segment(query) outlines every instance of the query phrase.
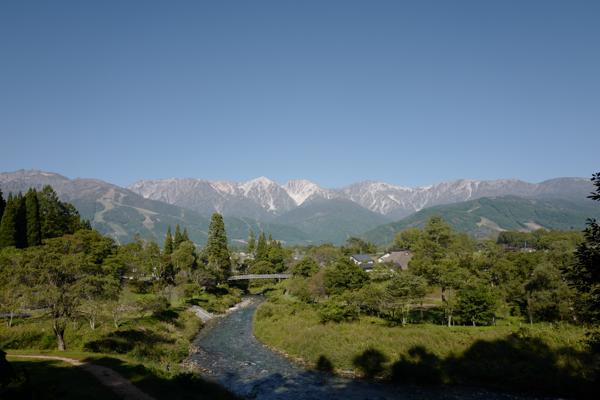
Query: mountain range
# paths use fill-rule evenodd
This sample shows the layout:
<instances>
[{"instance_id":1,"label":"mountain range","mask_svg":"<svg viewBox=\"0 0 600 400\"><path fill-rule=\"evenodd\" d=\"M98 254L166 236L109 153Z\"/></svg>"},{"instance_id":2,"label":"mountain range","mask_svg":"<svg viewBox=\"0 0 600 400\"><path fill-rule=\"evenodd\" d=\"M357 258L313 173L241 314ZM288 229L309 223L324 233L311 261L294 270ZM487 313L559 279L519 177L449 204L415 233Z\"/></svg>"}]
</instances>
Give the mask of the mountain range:
<instances>
[{"instance_id":1,"label":"mountain range","mask_svg":"<svg viewBox=\"0 0 600 400\"><path fill-rule=\"evenodd\" d=\"M581 227L586 220L580 218L588 210L586 197L592 189L591 181L581 178L559 178L537 183L532 183L511 179L487 181L466 179L413 188L371 181L357 183L338 189L323 188L307 180L293 180L281 185L265 177L257 178L246 182L212 181L190 178L178 178L139 181L126 188L95 179L71 179L55 173L32 170L21 170L13 172L0 173L0 188L4 193L25 191L30 187L40 187L46 184L52 185L63 200L74 203L84 218L90 219L95 228L121 242L130 241L137 234L144 238L162 241L167 226L178 224L187 227L191 238L200 244L205 241L209 218L213 212L223 213L231 242L243 242L247 237L248 229L269 231L275 238L291 244L301 244L325 242L342 243L350 236L377 237L378 244L390 238L380 232L396 231L387 224L426 214L431 207L470 202L484 198L494 203L507 196L526 201L514 207L547 208L549 204L558 201L576 212L569 215L565 226ZM504 229L514 229L496 222L497 229L473 229L473 224L459 224L471 234L481 235ZM528 226L517 221L516 229L531 229L535 226L553 228L553 224L536 217ZM478 217L493 221L485 213ZM489 213L490 207L482 207Z\"/></svg>"}]
</instances>

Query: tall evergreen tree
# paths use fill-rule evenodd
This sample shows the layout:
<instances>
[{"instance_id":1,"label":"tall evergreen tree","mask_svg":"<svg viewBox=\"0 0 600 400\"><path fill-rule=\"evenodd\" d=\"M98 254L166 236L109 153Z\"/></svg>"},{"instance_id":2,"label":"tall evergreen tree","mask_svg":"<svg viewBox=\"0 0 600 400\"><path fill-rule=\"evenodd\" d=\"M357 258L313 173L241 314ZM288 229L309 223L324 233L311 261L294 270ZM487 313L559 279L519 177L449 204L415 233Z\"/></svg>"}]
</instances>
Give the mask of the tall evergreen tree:
<instances>
[{"instance_id":1,"label":"tall evergreen tree","mask_svg":"<svg viewBox=\"0 0 600 400\"><path fill-rule=\"evenodd\" d=\"M16 203L15 225L16 227L16 235L15 239L17 248L23 248L27 247L27 225L26 206L25 199L21 192L15 197Z\"/></svg>"},{"instance_id":2,"label":"tall evergreen tree","mask_svg":"<svg viewBox=\"0 0 600 400\"><path fill-rule=\"evenodd\" d=\"M256 252L255 259L258 261L266 261L268 258L268 246L266 237L264 232L261 232L256 247Z\"/></svg>"},{"instance_id":3,"label":"tall evergreen tree","mask_svg":"<svg viewBox=\"0 0 600 400\"><path fill-rule=\"evenodd\" d=\"M179 245L185 241L179 225L178 223L176 226L173 245L173 250L176 250L179 246Z\"/></svg>"},{"instance_id":4,"label":"tall evergreen tree","mask_svg":"<svg viewBox=\"0 0 600 400\"><path fill-rule=\"evenodd\" d=\"M254 231L252 229L249 231L249 235L247 247L247 253L249 254L253 254L256 247L256 240Z\"/></svg>"},{"instance_id":5,"label":"tall evergreen tree","mask_svg":"<svg viewBox=\"0 0 600 400\"><path fill-rule=\"evenodd\" d=\"M184 228L182 236L183 236L184 241L190 241L190 240L187 229L188 228Z\"/></svg>"},{"instance_id":6,"label":"tall evergreen tree","mask_svg":"<svg viewBox=\"0 0 600 400\"><path fill-rule=\"evenodd\" d=\"M211 218L211 222L209 227L207 243L206 246L205 251L208 261L209 268L211 268L219 281L225 281L231 272L231 263L230 254L227 245L227 238L223 218L219 213L214 213Z\"/></svg>"},{"instance_id":7,"label":"tall evergreen tree","mask_svg":"<svg viewBox=\"0 0 600 400\"><path fill-rule=\"evenodd\" d=\"M16 240L17 232L16 223L17 205L14 197L10 194L9 194L4 212L2 218L0 222L0 248L12 246L16 246Z\"/></svg>"},{"instance_id":8,"label":"tall evergreen tree","mask_svg":"<svg viewBox=\"0 0 600 400\"><path fill-rule=\"evenodd\" d=\"M1 221L4 210L6 206L6 202L4 198L3 199L3 194L1 190L0 191L0 221Z\"/></svg>"},{"instance_id":9,"label":"tall evergreen tree","mask_svg":"<svg viewBox=\"0 0 600 400\"><path fill-rule=\"evenodd\" d=\"M41 227L39 209L39 203L36 189L30 189L25 196L25 202L27 226L27 246L36 246L41 244Z\"/></svg>"},{"instance_id":10,"label":"tall evergreen tree","mask_svg":"<svg viewBox=\"0 0 600 400\"><path fill-rule=\"evenodd\" d=\"M166 236L164 244L164 252L167 256L168 255L172 254L174 249L174 245L172 236L171 231L171 227L169 226L167 230Z\"/></svg>"}]
</instances>

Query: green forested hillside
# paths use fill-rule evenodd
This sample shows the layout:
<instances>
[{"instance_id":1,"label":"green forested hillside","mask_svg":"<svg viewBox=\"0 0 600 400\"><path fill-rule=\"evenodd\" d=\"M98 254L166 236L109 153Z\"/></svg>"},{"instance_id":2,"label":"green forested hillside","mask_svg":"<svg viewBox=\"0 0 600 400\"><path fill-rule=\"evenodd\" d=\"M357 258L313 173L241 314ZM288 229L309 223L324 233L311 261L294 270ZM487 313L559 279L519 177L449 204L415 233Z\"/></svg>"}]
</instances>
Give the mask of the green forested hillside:
<instances>
[{"instance_id":1,"label":"green forested hillside","mask_svg":"<svg viewBox=\"0 0 600 400\"><path fill-rule=\"evenodd\" d=\"M279 217L275 220L278 224L296 227L307 234L313 243L330 242L336 244L344 243L348 237L358 235L368 229L373 228L389 220L384 216L368 210L351 201L338 199L332 200L320 200L307 203Z\"/></svg>"},{"instance_id":2,"label":"green forested hillside","mask_svg":"<svg viewBox=\"0 0 600 400\"><path fill-rule=\"evenodd\" d=\"M377 244L384 245L392 242L396 233L410 227L423 227L431 216L438 215L448 222L453 228L479 238L492 235L503 230L521 230L528 231L542 228L567 230L574 229L579 230L583 229L587 218L594 217L600 217L600 212L593 202L586 199L579 201L526 199L512 196L484 198L455 204L431 207L420 211L400 221L382 225L363 234L364 238Z\"/></svg>"}]
</instances>

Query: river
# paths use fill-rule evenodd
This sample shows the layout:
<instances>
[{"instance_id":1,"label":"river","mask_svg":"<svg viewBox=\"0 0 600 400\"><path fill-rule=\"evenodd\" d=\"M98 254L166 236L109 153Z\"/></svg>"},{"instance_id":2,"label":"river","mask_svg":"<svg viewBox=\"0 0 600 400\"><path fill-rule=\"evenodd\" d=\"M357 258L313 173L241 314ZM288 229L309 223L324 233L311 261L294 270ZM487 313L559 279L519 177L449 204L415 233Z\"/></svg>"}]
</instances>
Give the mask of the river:
<instances>
[{"instance_id":1,"label":"river","mask_svg":"<svg viewBox=\"0 0 600 400\"><path fill-rule=\"evenodd\" d=\"M254 312L262 300L258 297L251 297L247 305L238 309L223 317L210 321L194 341L197 350L190 356L190 361L203 371L203 375L215 380L236 394L246 399L275 400L341 399L348 400L429 399L485 399L494 400L523 398L511 394L497 393L475 388L428 388L405 385L395 385L348 379L317 371L307 370L290 362L285 358L262 345L252 334L252 320Z\"/></svg>"}]
</instances>

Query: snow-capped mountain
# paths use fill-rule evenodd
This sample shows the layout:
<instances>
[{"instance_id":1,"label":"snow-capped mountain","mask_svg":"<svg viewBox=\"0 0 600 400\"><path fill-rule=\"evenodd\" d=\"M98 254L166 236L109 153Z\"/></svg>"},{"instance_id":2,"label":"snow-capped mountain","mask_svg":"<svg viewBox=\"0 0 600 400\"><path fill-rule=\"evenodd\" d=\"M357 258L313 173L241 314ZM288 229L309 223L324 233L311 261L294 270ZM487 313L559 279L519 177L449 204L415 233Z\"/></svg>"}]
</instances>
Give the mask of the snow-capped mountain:
<instances>
[{"instance_id":1,"label":"snow-capped mountain","mask_svg":"<svg viewBox=\"0 0 600 400\"><path fill-rule=\"evenodd\" d=\"M134 184L129 189L147 198L164 201L173 204L192 209L204 214L216 211L240 217L266 218L281 215L308 202L319 200L341 199L351 201L371 211L393 219L399 219L430 206L455 203L479 198L510 195L535 198L584 199L591 189L590 181L582 178L560 178L538 183L531 183L512 179L490 180L491 181L465 179L435 184L430 186L413 188L372 181L361 182L339 189L325 189L308 180L291 180L282 186L264 176L247 182L238 183L228 182L214 182L192 179L170 179L154 181L141 181Z\"/></svg>"},{"instance_id":2,"label":"snow-capped mountain","mask_svg":"<svg viewBox=\"0 0 600 400\"><path fill-rule=\"evenodd\" d=\"M278 239L290 243L316 243L323 242L342 243L350 236L357 236L382 224L398 220L432 206L454 204L481 199L511 195L527 201L520 203L532 213L538 212L527 204L536 204L537 200L562 200L555 204L584 202L593 188L589 180L580 178L558 178L536 184L515 180L459 180L416 188L403 187L381 182L361 182L339 189L327 189L307 180L293 180L281 185L264 177L242 183L185 178L141 181L125 188L95 179L70 179L61 175L43 171L22 170L0 174L0 188L4 194L24 192L30 187L40 188L47 184L52 185L63 200L73 203L84 217L90 219L94 227L122 242L129 241L138 234L145 238L161 241L168 226L179 224L188 228L190 235L199 243L205 240L210 214L216 211L225 215L229 238L240 242L246 238L249 230L270 232ZM573 216L578 206L573 205L571 211L572 217L562 211L565 207L559 208L568 226L580 226L585 222ZM547 208L540 208L540 217L534 221L541 226L555 226L548 220ZM503 211L487 207L485 218L490 219Z\"/></svg>"},{"instance_id":3,"label":"snow-capped mountain","mask_svg":"<svg viewBox=\"0 0 600 400\"><path fill-rule=\"evenodd\" d=\"M296 180L289 180L283 187L287 193L294 201L297 206L301 205L305 202L317 199L330 199L339 197L339 194L334 191L321 188L316 184L307 180L300 179Z\"/></svg>"}]
</instances>

